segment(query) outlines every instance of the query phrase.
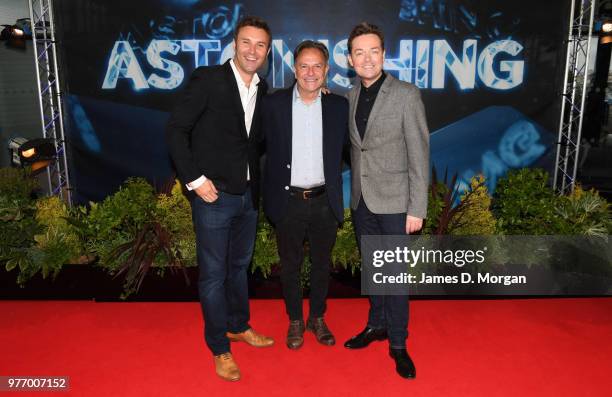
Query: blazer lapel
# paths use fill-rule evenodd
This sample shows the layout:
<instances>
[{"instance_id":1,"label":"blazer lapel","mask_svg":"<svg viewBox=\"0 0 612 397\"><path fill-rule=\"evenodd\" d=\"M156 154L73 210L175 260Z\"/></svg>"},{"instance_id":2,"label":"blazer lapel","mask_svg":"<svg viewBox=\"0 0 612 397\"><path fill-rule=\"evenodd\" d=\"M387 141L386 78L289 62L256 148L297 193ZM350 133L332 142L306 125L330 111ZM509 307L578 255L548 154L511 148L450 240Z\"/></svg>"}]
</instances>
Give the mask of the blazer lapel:
<instances>
[{"instance_id":1,"label":"blazer lapel","mask_svg":"<svg viewBox=\"0 0 612 397\"><path fill-rule=\"evenodd\" d=\"M350 132L357 141L361 144L361 138L359 134L355 120L356 110L361 86L361 82L357 82L349 92L349 102L350 106L349 113L349 121L350 129L349 127Z\"/></svg>"},{"instance_id":2,"label":"blazer lapel","mask_svg":"<svg viewBox=\"0 0 612 397\"><path fill-rule=\"evenodd\" d=\"M330 142L328 142L331 137L328 132L330 127L330 113L333 111L330 107L329 96L321 94L321 102L322 124L322 154L324 166L324 170L325 172L326 154L326 148L330 146Z\"/></svg>"},{"instance_id":3,"label":"blazer lapel","mask_svg":"<svg viewBox=\"0 0 612 397\"><path fill-rule=\"evenodd\" d=\"M253 119L250 132L248 135L249 140L254 139L255 135L259 133L259 113L261 105L261 102L263 98L264 94L267 90L266 84L265 80L260 78L258 85L258 90L256 96L256 100L255 107L253 115ZM246 127L245 130L246 133Z\"/></svg>"},{"instance_id":4,"label":"blazer lapel","mask_svg":"<svg viewBox=\"0 0 612 397\"><path fill-rule=\"evenodd\" d=\"M235 110L242 116L242 123L240 123L241 127L241 133L245 139L248 139L248 135L244 123L244 111L241 100L240 95L238 88L238 84L235 76L230 64L229 59L224 65L229 86L230 86L231 94L234 105Z\"/></svg>"},{"instance_id":5,"label":"blazer lapel","mask_svg":"<svg viewBox=\"0 0 612 397\"><path fill-rule=\"evenodd\" d=\"M391 87L393 77L388 73L376 97L373 107L369 116L366 129L363 140L365 142L371 134L369 133L373 122L385 106L389 93L390 85Z\"/></svg>"},{"instance_id":6,"label":"blazer lapel","mask_svg":"<svg viewBox=\"0 0 612 397\"><path fill-rule=\"evenodd\" d=\"M285 150L288 156L288 164L291 164L292 160L292 127L293 129L292 121L293 99L293 88L288 88L285 93L286 97L284 101L282 101L283 105L282 113L282 125L284 140Z\"/></svg>"}]
</instances>

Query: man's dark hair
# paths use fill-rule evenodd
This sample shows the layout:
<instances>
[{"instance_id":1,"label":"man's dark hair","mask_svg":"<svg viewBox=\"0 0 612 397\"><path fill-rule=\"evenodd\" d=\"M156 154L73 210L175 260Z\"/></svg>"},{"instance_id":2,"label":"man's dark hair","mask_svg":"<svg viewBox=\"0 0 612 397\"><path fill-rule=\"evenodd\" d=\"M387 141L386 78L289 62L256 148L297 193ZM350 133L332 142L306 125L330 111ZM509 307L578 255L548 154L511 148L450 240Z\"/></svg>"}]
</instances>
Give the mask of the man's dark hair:
<instances>
[{"instance_id":1,"label":"man's dark hair","mask_svg":"<svg viewBox=\"0 0 612 397\"><path fill-rule=\"evenodd\" d=\"M296 60L301 52L306 49L316 49L320 51L323 55L327 64L329 60L329 52L326 46L322 43L311 40L306 40L298 44L293 53L294 61Z\"/></svg>"},{"instance_id":2,"label":"man's dark hair","mask_svg":"<svg viewBox=\"0 0 612 397\"><path fill-rule=\"evenodd\" d=\"M371 24L367 22L362 22L355 26L352 30L349 36L348 41L348 51L350 55L352 48L352 42L356 37L367 34L374 34L378 36L380 40L381 44L381 49L384 50L384 35L382 31L378 26Z\"/></svg>"},{"instance_id":3,"label":"man's dark hair","mask_svg":"<svg viewBox=\"0 0 612 397\"><path fill-rule=\"evenodd\" d=\"M246 16L238 22L235 28L234 33L234 39L236 40L238 36L239 31L244 27L248 27L249 26L261 29L265 31L268 35L269 39L268 45L272 44L271 43L271 32L269 27L266 21L259 17L255 16Z\"/></svg>"}]
</instances>

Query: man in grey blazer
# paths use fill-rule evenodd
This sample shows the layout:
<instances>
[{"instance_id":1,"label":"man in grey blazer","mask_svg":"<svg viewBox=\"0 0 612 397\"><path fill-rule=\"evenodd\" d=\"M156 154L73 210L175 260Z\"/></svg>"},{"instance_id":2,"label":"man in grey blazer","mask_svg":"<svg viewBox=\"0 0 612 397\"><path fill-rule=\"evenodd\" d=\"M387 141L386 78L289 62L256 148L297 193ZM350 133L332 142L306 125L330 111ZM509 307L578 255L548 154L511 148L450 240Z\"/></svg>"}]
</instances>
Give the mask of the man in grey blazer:
<instances>
[{"instance_id":1,"label":"man in grey blazer","mask_svg":"<svg viewBox=\"0 0 612 397\"><path fill-rule=\"evenodd\" d=\"M355 230L359 243L363 235L390 235L411 234L420 230L427 211L427 197L429 174L429 137L424 108L419 91L414 85L398 80L383 71L384 55L384 35L377 26L365 22L355 26L348 39L348 59L362 82L355 85L349 93L349 123L351 146L352 189L351 202ZM405 378L414 378L416 374L415 366L406 350L409 303L408 295L388 295L384 296L370 296L370 307L367 326L363 331L346 342L345 347L354 349L367 347L372 341L389 339L390 355L395 360L397 374Z\"/></svg>"}]
</instances>

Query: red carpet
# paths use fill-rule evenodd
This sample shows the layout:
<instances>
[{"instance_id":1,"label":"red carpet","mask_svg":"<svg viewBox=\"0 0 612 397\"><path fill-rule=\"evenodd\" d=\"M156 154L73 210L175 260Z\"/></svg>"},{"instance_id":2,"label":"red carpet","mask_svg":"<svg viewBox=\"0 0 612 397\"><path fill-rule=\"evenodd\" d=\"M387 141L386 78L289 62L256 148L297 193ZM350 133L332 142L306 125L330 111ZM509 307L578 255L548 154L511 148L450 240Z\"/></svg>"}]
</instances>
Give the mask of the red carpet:
<instances>
[{"instance_id":1,"label":"red carpet","mask_svg":"<svg viewBox=\"0 0 612 397\"><path fill-rule=\"evenodd\" d=\"M40 301L36 302L0 301L0 375L67 375L72 379L69 393L19 393L11 395L138 396L383 396L608 396L612 385L612 298L595 299L566 299L479 301L412 301L409 348L417 367L417 380L403 380L396 375L385 343L376 343L363 351L348 351L341 346L342 342L364 326L367 309L366 299L329 301L328 323L340 343L331 348L318 345L311 334L307 334L305 344L300 351L289 351L284 345L286 319L281 301L252 300L252 326L276 338L277 343L273 348L259 350L242 344L233 344L233 351L244 377L237 383L225 383L214 375L212 359L202 340L201 317L198 303L111 303Z\"/></svg>"}]
</instances>

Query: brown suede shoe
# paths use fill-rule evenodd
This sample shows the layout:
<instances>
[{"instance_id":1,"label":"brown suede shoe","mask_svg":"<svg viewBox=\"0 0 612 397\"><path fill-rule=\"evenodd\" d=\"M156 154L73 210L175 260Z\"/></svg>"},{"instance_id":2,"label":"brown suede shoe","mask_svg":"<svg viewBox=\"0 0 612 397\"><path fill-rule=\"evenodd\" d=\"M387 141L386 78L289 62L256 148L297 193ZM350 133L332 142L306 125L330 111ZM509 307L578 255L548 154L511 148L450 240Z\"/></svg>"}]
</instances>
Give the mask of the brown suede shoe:
<instances>
[{"instance_id":1,"label":"brown suede shoe","mask_svg":"<svg viewBox=\"0 0 612 397\"><path fill-rule=\"evenodd\" d=\"M303 344L304 340L303 336L305 329L303 320L296 320L294 321L290 321L289 327L288 329L286 341L287 347L293 350L299 349Z\"/></svg>"},{"instance_id":2,"label":"brown suede shoe","mask_svg":"<svg viewBox=\"0 0 612 397\"><path fill-rule=\"evenodd\" d=\"M225 380L230 381L238 381L240 378L240 372L238 367L236 363L233 358L232 354L228 352L223 354L214 356L214 360L216 372L218 376Z\"/></svg>"},{"instance_id":3,"label":"brown suede shoe","mask_svg":"<svg viewBox=\"0 0 612 397\"><path fill-rule=\"evenodd\" d=\"M232 341L242 341L247 343L255 347L266 347L274 345L274 340L271 338L263 335L256 332L250 327L249 329L241 333L233 333L227 332L227 337Z\"/></svg>"},{"instance_id":4,"label":"brown suede shoe","mask_svg":"<svg viewBox=\"0 0 612 397\"><path fill-rule=\"evenodd\" d=\"M331 332L328 328L325 322L323 317L313 318L314 319L309 318L307 322L306 329L314 333L318 342L324 345L331 346L335 344L335 338Z\"/></svg>"}]
</instances>

